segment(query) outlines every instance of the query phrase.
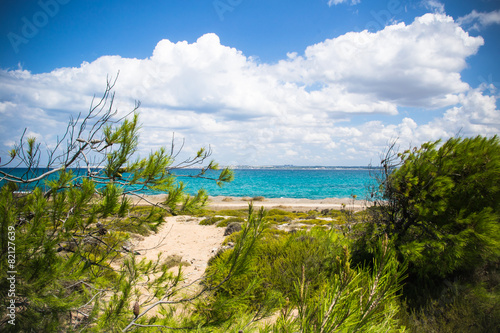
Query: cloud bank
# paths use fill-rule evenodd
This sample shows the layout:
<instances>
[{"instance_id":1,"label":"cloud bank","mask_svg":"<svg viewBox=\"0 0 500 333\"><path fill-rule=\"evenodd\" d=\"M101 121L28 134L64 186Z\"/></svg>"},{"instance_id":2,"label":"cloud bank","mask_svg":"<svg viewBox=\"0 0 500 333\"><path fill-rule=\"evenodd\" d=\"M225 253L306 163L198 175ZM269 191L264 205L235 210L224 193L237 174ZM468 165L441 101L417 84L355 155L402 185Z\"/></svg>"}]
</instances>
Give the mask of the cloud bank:
<instances>
[{"instance_id":1,"label":"cloud bank","mask_svg":"<svg viewBox=\"0 0 500 333\"><path fill-rule=\"evenodd\" d=\"M262 63L229 46L222 45L218 36L212 33L203 35L194 43L160 40L149 59L133 59L116 56L103 56L91 63L83 63L79 68L60 68L49 73L35 74L22 70L0 70L0 114L3 120L0 126L0 152L2 157L27 127L29 134L51 144L62 132L69 117L88 110L93 95L103 92L107 76L120 72L116 87L116 106L122 115L131 110L136 100L141 100L141 154L170 143L173 133L186 140L185 153L192 153L202 146L211 145L216 159L226 165L294 164L299 165L363 165L378 161L379 155L391 140L398 138L402 144L415 144L456 135L492 135L500 132L500 117L496 105L496 98L485 93L489 86L471 87L461 79L460 73L467 65L467 58L474 55L484 43L483 38L470 36L452 17L436 13L416 18L412 24L393 24L377 32L351 32L308 47L303 54L289 53L287 58L273 64Z\"/></svg>"}]
</instances>

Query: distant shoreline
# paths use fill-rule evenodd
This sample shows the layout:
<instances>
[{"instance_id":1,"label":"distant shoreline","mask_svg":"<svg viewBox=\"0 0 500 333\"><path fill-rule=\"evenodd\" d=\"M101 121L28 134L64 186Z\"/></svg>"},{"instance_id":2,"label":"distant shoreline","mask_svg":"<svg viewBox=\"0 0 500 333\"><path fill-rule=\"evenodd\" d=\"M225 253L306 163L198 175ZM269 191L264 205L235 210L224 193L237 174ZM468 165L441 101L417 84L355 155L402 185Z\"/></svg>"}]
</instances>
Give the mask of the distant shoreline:
<instances>
[{"instance_id":1,"label":"distant shoreline","mask_svg":"<svg viewBox=\"0 0 500 333\"><path fill-rule=\"evenodd\" d=\"M204 189L209 194L213 196L229 196L240 197L247 196L251 197L262 196L269 198L304 198L320 200L326 198L350 198L353 194L363 199L368 199L370 194L369 189L377 185L374 175L378 173L377 169L355 166L267 166L253 167L241 165L234 169L234 181L217 187L216 181L211 180L219 177L218 172L212 171L204 174L205 178L197 178L200 169L185 169L174 174L179 182L184 182L186 192L195 196L200 189ZM124 192L133 191L147 195L155 195L165 193L144 188L141 189L141 185L120 186ZM23 177L27 169L15 169L10 171L14 176ZM73 169L74 175L86 176L87 169ZM28 191L33 189L32 184L19 185L19 191ZM53 173L47 179L57 179L57 173ZM130 175L124 172L123 177L125 183ZM101 188L105 184L100 184L96 187ZM43 189L48 189L42 182Z\"/></svg>"},{"instance_id":2,"label":"distant shoreline","mask_svg":"<svg viewBox=\"0 0 500 333\"><path fill-rule=\"evenodd\" d=\"M254 209L259 209L262 207L265 209L280 209L290 211L306 211L315 210L334 209L339 210L345 206L346 209L357 211L363 210L373 205L373 203L366 200L361 200L350 198L303 199L291 198L266 198L260 197L256 198L246 197L222 196L209 196L206 208L217 211L221 210L240 209L247 209L250 203L253 203ZM144 205L160 203L166 199L166 194L159 195L151 195L129 196L130 200L135 204Z\"/></svg>"},{"instance_id":3,"label":"distant shoreline","mask_svg":"<svg viewBox=\"0 0 500 333\"><path fill-rule=\"evenodd\" d=\"M381 167L367 166L301 166L287 165L265 166L256 166L238 165L233 166L223 166L235 170L242 170L240 169L247 170L286 170L377 170L382 169Z\"/></svg>"}]
</instances>

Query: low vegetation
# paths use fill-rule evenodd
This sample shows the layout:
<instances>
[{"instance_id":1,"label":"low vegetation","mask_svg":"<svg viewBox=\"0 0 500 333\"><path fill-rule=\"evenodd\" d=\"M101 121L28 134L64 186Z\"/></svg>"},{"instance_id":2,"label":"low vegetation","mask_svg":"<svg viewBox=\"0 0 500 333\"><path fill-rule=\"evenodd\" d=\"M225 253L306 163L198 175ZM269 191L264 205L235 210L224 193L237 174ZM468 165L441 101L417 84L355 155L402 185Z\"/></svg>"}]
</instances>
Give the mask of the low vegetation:
<instances>
[{"instance_id":1,"label":"low vegetation","mask_svg":"<svg viewBox=\"0 0 500 333\"><path fill-rule=\"evenodd\" d=\"M453 138L444 143L432 142L400 154L387 153L379 180L380 187L373 195L376 205L356 214L346 207L339 211L297 213L274 209L266 213L267 228L252 253L247 274L230 280L217 293L214 302L223 302L238 298L238 305L225 310L225 318L234 323L240 318L247 318L247 327L260 327L261 332L365 332L369 331L450 332L496 332L500 330L500 232L500 145L498 137ZM219 269L230 249L213 261L208 272ZM310 227L283 231L280 226L296 224ZM253 320L269 316L273 319L267 324L252 324ZM232 234L231 241L237 240L238 234ZM377 301L364 306L364 301Z\"/></svg>"}]
</instances>

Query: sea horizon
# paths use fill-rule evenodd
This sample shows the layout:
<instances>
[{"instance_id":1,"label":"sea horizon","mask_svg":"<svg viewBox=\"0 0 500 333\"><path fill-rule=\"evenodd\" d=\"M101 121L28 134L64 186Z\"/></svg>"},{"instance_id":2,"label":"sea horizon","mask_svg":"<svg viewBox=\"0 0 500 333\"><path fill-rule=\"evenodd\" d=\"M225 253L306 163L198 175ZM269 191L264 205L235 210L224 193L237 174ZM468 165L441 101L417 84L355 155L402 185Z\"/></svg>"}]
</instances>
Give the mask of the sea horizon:
<instances>
[{"instance_id":1,"label":"sea horizon","mask_svg":"<svg viewBox=\"0 0 500 333\"><path fill-rule=\"evenodd\" d=\"M219 168L242 169L340 169L344 168L349 169L354 169L358 168L363 169L379 169L380 167L371 166L353 165L300 165L286 164L284 165L220 165ZM91 166L71 167L67 169L71 169L104 168L104 166L96 165L98 166ZM18 166L14 167L2 166L0 170L19 169L30 169L23 166ZM50 170L57 169L57 167L39 167L35 168L30 168L40 170L46 169ZM190 167L184 169L194 169L196 170L204 168L202 167Z\"/></svg>"},{"instance_id":2,"label":"sea horizon","mask_svg":"<svg viewBox=\"0 0 500 333\"><path fill-rule=\"evenodd\" d=\"M219 186L214 181L195 177L200 168L194 168L175 170L178 181L183 182L188 193L192 195L202 188L211 196L250 197L261 196L267 198L291 198L316 199L357 197L359 199L369 198L370 190L375 184L374 174L381 169L377 167L355 166L296 166L292 165L254 166L241 165L232 167L235 176L232 182ZM0 168L3 172L14 171L19 176L28 170L27 168ZM217 178L218 172L210 170L204 175L213 178ZM141 194L162 194L163 192L148 190L142 190ZM29 190L30 186L21 186L19 190ZM48 168L37 168L35 172L41 172ZM73 170L80 170L86 168L69 168ZM135 187L125 187L125 191ZM55 177L56 173L50 177Z\"/></svg>"},{"instance_id":3,"label":"sea horizon","mask_svg":"<svg viewBox=\"0 0 500 333\"><path fill-rule=\"evenodd\" d=\"M287 170L291 170L295 169L300 170L327 170L358 169L378 169L381 167L365 166L358 165L346 166L337 166L333 165L331 166L317 165L230 165L226 166L221 166L221 168L240 169L266 169Z\"/></svg>"}]
</instances>

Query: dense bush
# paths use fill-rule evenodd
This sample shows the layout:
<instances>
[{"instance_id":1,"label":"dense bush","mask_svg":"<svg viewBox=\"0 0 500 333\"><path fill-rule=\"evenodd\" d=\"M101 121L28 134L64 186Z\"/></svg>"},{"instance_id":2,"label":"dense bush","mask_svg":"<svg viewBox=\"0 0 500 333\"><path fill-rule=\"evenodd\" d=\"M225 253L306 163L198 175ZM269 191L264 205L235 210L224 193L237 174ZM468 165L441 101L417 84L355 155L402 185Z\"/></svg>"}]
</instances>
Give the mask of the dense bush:
<instances>
[{"instance_id":1,"label":"dense bush","mask_svg":"<svg viewBox=\"0 0 500 333\"><path fill-rule=\"evenodd\" d=\"M421 146L396 155L389 152L383 162L385 177L381 178L380 187L383 199L366 212L368 223L356 226L353 235L354 262L358 264L369 263L373 258L372 251L378 238L387 233L392 240L400 262L408 262L408 277L405 281L402 297L408 307L400 313L410 330L417 332L431 331L442 332L482 332L499 330L500 314L496 309L500 301L499 277L500 257L500 145L498 137L485 138L479 136L472 138L453 138L443 143L439 141L426 143Z\"/></svg>"},{"instance_id":2,"label":"dense bush","mask_svg":"<svg viewBox=\"0 0 500 333\"><path fill-rule=\"evenodd\" d=\"M413 332L425 333L428 332L460 332L469 333L498 332L500 328L500 317L499 296L500 294L499 273L489 272L495 275L496 282L494 287L488 285L485 281L477 280L472 283L464 284L459 282L447 283L445 288L443 288L439 296L434 298L429 298L427 303L419 309L412 309L402 310L400 315L402 323Z\"/></svg>"},{"instance_id":3,"label":"dense bush","mask_svg":"<svg viewBox=\"0 0 500 333\"><path fill-rule=\"evenodd\" d=\"M385 226L387 232L394 238L401 253L415 268L421 275L438 275L443 277L451 273L462 271L472 271L488 262L498 260L500 253L500 144L497 136L489 139L481 137L469 138L452 138L439 147L439 142L427 143L416 149L400 154L401 166L389 175L385 184L385 197L390 204Z\"/></svg>"}]
</instances>

